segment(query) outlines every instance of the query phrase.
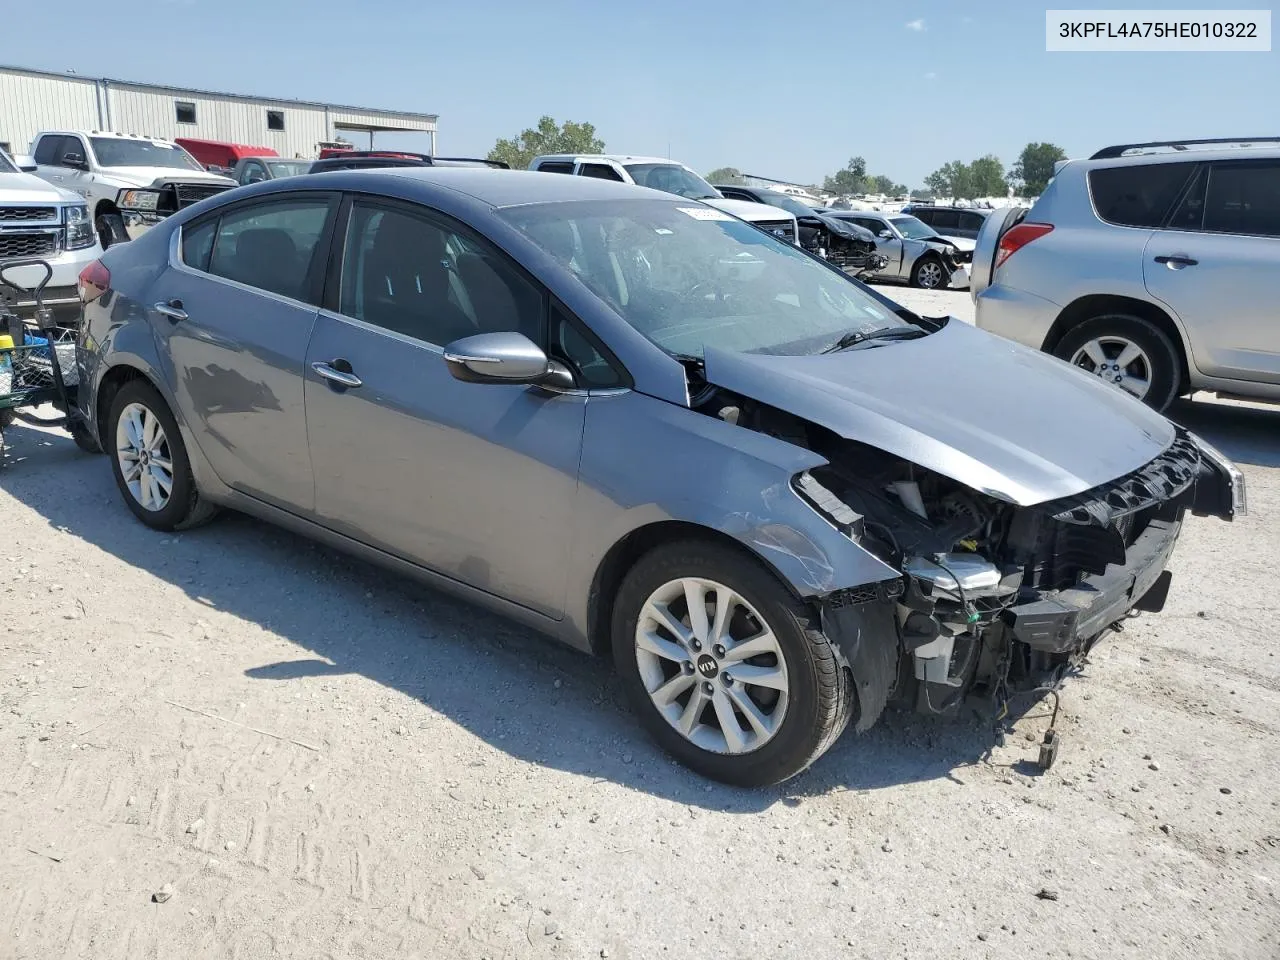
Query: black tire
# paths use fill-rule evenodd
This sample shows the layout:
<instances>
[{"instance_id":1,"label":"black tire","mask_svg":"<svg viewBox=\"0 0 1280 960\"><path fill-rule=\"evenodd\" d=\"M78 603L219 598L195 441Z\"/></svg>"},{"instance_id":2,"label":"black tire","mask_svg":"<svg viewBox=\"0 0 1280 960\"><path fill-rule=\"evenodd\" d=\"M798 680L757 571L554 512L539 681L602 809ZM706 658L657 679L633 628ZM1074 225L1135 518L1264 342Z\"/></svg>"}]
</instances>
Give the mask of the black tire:
<instances>
[{"instance_id":1,"label":"black tire","mask_svg":"<svg viewBox=\"0 0 1280 960\"><path fill-rule=\"evenodd\" d=\"M945 289L949 272L941 259L936 256L928 255L919 259L913 267L910 279L911 286L926 289ZM922 282L921 274L926 264L936 265L939 272L939 278L936 283Z\"/></svg>"},{"instance_id":2,"label":"black tire","mask_svg":"<svg viewBox=\"0 0 1280 960\"><path fill-rule=\"evenodd\" d=\"M644 555L624 578L615 603L611 627L614 662L633 708L650 734L674 758L703 776L737 786L758 787L785 781L806 769L832 745L849 723L854 711L854 696L848 675L839 663L832 642L820 631L815 611L799 601L759 562L729 547L691 539L662 546ZM740 594L764 619L776 637L785 657L789 684L787 712L774 736L751 753L717 754L694 744L664 719L645 688L636 655L635 632L642 606L659 586L682 577L700 577L719 582Z\"/></svg>"},{"instance_id":3,"label":"black tire","mask_svg":"<svg viewBox=\"0 0 1280 960\"><path fill-rule=\"evenodd\" d=\"M172 487L168 502L159 510L146 509L130 491L122 471L119 456L110 456L113 475L127 506L142 523L156 530L171 531L193 528L216 516L217 508L202 498L197 488L183 440L176 421L163 398L153 386L144 380L136 379L126 383L113 397L103 440L109 450L114 450L118 423L129 404L140 404L156 417L164 431L172 469Z\"/></svg>"},{"instance_id":4,"label":"black tire","mask_svg":"<svg viewBox=\"0 0 1280 960\"><path fill-rule=\"evenodd\" d=\"M104 250L115 244L125 242L129 239L121 216L116 213L102 214L94 221L101 245Z\"/></svg>"},{"instance_id":5,"label":"black tire","mask_svg":"<svg viewBox=\"0 0 1280 960\"><path fill-rule=\"evenodd\" d=\"M82 423L77 421L68 424L67 428L75 444L81 451L91 454L101 454L103 450L87 427Z\"/></svg>"},{"instance_id":6,"label":"black tire","mask_svg":"<svg viewBox=\"0 0 1280 960\"><path fill-rule=\"evenodd\" d=\"M1129 341L1142 350L1150 362L1148 374L1149 388L1142 401L1158 411L1165 411L1181 392L1181 360L1178 350L1166 334L1148 320L1129 314L1107 314L1091 318L1073 327L1064 335L1053 350L1054 355L1068 362L1089 342L1098 339L1115 338Z\"/></svg>"},{"instance_id":7,"label":"black tire","mask_svg":"<svg viewBox=\"0 0 1280 960\"><path fill-rule=\"evenodd\" d=\"M14 417L14 412L12 408L0 408L0 431L7 429L13 423Z\"/></svg>"}]
</instances>

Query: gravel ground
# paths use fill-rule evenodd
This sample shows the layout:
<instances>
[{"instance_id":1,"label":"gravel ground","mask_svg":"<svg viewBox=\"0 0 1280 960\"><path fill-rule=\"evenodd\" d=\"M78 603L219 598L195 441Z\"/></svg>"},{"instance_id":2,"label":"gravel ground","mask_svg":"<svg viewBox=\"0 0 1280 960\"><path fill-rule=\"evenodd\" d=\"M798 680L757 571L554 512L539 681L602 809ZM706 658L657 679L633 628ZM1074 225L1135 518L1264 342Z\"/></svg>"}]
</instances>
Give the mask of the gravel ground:
<instances>
[{"instance_id":1,"label":"gravel ground","mask_svg":"<svg viewBox=\"0 0 1280 960\"><path fill-rule=\"evenodd\" d=\"M1109 637L1062 698L1060 762L1043 776L1030 763L1046 719L1036 707L992 755L986 726L891 713L866 737L847 736L808 773L779 789L747 792L707 784L666 760L637 729L606 666L557 647L510 624L240 516L168 538L146 531L121 505L104 459L82 456L64 435L13 427L0 480L0 958L382 958L938 957L1273 958L1280 954L1280 765L1272 748L1280 728L1280 670L1273 629L1279 604L1266 581L1280 552L1280 410L1196 402L1175 412L1236 458L1248 476L1252 515L1235 523L1190 519L1177 552L1169 607ZM968 294L885 289L923 311L972 315Z\"/></svg>"}]
</instances>

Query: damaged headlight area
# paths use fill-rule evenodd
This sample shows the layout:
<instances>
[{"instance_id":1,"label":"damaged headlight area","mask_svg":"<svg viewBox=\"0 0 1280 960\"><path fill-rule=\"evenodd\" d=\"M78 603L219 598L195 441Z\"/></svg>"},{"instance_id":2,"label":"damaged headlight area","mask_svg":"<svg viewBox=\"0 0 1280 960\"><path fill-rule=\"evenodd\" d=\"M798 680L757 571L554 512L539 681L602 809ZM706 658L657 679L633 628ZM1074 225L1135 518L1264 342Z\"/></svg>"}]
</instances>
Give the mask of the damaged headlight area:
<instances>
[{"instance_id":1,"label":"damaged headlight area","mask_svg":"<svg viewBox=\"0 0 1280 960\"><path fill-rule=\"evenodd\" d=\"M821 451L831 462L795 478L796 492L848 537L902 573L901 581L842 591L824 600L824 623L834 630L862 697L871 703L895 700L927 713L948 713L970 698L999 708L1016 691L1038 689L1087 653L1099 636L1134 610L1160 611L1172 578L1165 569L1187 510L1227 516L1244 508L1243 479L1226 458L1183 431L1164 453L1132 473L1075 496L1032 506L1019 506L976 491L876 449L842 440ZM892 671L875 664L876 658L893 662ZM868 678L886 689L867 689Z\"/></svg>"}]
</instances>

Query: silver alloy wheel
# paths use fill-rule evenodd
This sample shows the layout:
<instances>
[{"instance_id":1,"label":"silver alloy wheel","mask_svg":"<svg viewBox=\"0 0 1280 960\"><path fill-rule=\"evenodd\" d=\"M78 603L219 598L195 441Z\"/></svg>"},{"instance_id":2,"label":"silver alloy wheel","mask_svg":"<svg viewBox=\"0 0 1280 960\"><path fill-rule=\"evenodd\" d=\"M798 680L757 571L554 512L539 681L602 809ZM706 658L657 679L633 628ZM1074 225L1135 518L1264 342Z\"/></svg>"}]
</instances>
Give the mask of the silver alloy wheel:
<instances>
[{"instance_id":1,"label":"silver alloy wheel","mask_svg":"<svg viewBox=\"0 0 1280 960\"><path fill-rule=\"evenodd\" d=\"M116 444L118 464L129 492L144 509L155 512L161 511L168 505L173 487L173 469L171 453L164 429L155 413L142 404L134 402L124 408L117 423Z\"/></svg>"},{"instance_id":2,"label":"silver alloy wheel","mask_svg":"<svg viewBox=\"0 0 1280 960\"><path fill-rule=\"evenodd\" d=\"M1152 370L1151 363L1146 353L1136 344L1124 337L1108 335L1089 340L1078 349L1071 358L1071 363L1098 376L1105 381L1124 390L1139 400L1144 400L1150 390Z\"/></svg>"},{"instance_id":3,"label":"silver alloy wheel","mask_svg":"<svg viewBox=\"0 0 1280 960\"><path fill-rule=\"evenodd\" d=\"M921 264L917 272L917 282L922 289L934 289L942 283L942 267L936 260L930 260Z\"/></svg>"},{"instance_id":4,"label":"silver alloy wheel","mask_svg":"<svg viewBox=\"0 0 1280 960\"><path fill-rule=\"evenodd\" d=\"M718 582L689 576L668 582L654 591L641 609L634 634L639 673L654 705L671 726L698 747L718 754L742 754L757 750L774 737L785 718L789 696L787 664L778 640L762 617L742 596Z\"/></svg>"}]
</instances>

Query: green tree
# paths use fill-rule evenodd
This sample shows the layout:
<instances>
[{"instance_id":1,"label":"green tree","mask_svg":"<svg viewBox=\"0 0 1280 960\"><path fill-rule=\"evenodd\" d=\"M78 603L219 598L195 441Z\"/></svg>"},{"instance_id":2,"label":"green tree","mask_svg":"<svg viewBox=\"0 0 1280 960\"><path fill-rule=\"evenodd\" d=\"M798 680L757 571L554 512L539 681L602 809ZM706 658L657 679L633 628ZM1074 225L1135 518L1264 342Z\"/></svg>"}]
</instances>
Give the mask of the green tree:
<instances>
[{"instance_id":1,"label":"green tree","mask_svg":"<svg viewBox=\"0 0 1280 960\"><path fill-rule=\"evenodd\" d=\"M1002 162L991 153L974 161L968 166L969 178L968 186L972 193L965 195L967 199L979 197L990 197L1003 196L1006 192L1005 172Z\"/></svg>"},{"instance_id":2,"label":"green tree","mask_svg":"<svg viewBox=\"0 0 1280 960\"><path fill-rule=\"evenodd\" d=\"M543 154L564 153L592 154L604 152L604 142L596 136L593 124L568 121L558 125L551 116L542 116L535 128L528 128L512 139L499 139L488 155L488 159L505 162L513 169L526 169L535 157Z\"/></svg>"},{"instance_id":3,"label":"green tree","mask_svg":"<svg viewBox=\"0 0 1280 960\"><path fill-rule=\"evenodd\" d=\"M828 192L843 195L865 193L867 189L866 181L867 177L865 160L859 156L850 159L845 168L832 175L825 178L822 188Z\"/></svg>"},{"instance_id":4,"label":"green tree","mask_svg":"<svg viewBox=\"0 0 1280 960\"><path fill-rule=\"evenodd\" d=\"M707 181L713 184L721 183L726 184L737 184L745 182L743 175L737 168L729 167L722 167L714 170L706 175Z\"/></svg>"},{"instance_id":5,"label":"green tree","mask_svg":"<svg viewBox=\"0 0 1280 960\"><path fill-rule=\"evenodd\" d=\"M1065 152L1057 145L1045 142L1027 144L1013 165L1007 181L1021 192L1022 196L1033 197L1041 194L1054 174L1054 164L1067 158Z\"/></svg>"},{"instance_id":6,"label":"green tree","mask_svg":"<svg viewBox=\"0 0 1280 960\"><path fill-rule=\"evenodd\" d=\"M953 161L936 170L925 178L925 185L933 191L935 195L954 198L969 197L973 196L972 187L972 176L969 166L960 161Z\"/></svg>"}]
</instances>

